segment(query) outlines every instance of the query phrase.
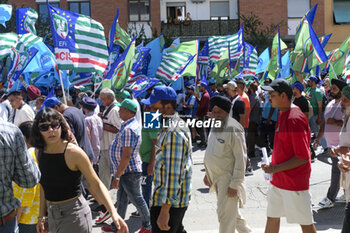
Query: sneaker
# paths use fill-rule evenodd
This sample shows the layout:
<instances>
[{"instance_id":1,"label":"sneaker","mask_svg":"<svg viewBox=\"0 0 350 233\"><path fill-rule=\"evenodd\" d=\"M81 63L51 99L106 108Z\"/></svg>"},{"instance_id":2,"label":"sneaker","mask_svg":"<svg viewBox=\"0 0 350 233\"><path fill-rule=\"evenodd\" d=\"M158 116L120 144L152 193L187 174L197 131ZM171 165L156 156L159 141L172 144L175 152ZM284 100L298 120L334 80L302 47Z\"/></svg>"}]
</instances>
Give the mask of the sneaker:
<instances>
[{"instance_id":1,"label":"sneaker","mask_svg":"<svg viewBox=\"0 0 350 233\"><path fill-rule=\"evenodd\" d=\"M325 208L332 208L334 206L333 202L326 197L320 202L319 201L319 205L322 209Z\"/></svg>"},{"instance_id":2,"label":"sneaker","mask_svg":"<svg viewBox=\"0 0 350 233\"><path fill-rule=\"evenodd\" d=\"M118 231L114 226L114 224L110 224L112 225L104 226L101 228L102 232L118 232Z\"/></svg>"},{"instance_id":3,"label":"sneaker","mask_svg":"<svg viewBox=\"0 0 350 233\"><path fill-rule=\"evenodd\" d=\"M345 203L346 201L345 195L344 194L342 195L341 196L336 198L335 200L336 202Z\"/></svg>"},{"instance_id":4,"label":"sneaker","mask_svg":"<svg viewBox=\"0 0 350 233\"><path fill-rule=\"evenodd\" d=\"M95 224L101 224L103 223L111 217L111 215L107 210L106 212L102 212L100 216L98 216L97 221L96 219Z\"/></svg>"},{"instance_id":5,"label":"sneaker","mask_svg":"<svg viewBox=\"0 0 350 233\"><path fill-rule=\"evenodd\" d=\"M147 229L143 227L142 227L138 233L152 233L152 230L151 229Z\"/></svg>"},{"instance_id":6,"label":"sneaker","mask_svg":"<svg viewBox=\"0 0 350 233\"><path fill-rule=\"evenodd\" d=\"M131 217L138 218L140 217L140 213L138 211L134 211L136 212L131 213Z\"/></svg>"}]
</instances>

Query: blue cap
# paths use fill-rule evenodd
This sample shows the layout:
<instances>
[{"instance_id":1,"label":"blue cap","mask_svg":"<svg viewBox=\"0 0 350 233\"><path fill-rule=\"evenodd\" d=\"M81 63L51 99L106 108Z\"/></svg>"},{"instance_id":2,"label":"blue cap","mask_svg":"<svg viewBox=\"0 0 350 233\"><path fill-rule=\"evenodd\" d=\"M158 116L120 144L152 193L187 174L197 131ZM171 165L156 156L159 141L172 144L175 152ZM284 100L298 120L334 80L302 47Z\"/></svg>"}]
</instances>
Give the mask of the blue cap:
<instances>
[{"instance_id":1,"label":"blue cap","mask_svg":"<svg viewBox=\"0 0 350 233\"><path fill-rule=\"evenodd\" d=\"M55 97L51 97L46 99L45 99L43 103L43 106L47 108L50 108L48 107L52 108L59 103L61 102Z\"/></svg>"},{"instance_id":2,"label":"blue cap","mask_svg":"<svg viewBox=\"0 0 350 233\"><path fill-rule=\"evenodd\" d=\"M200 86L207 87L207 84L205 82L201 82L200 85Z\"/></svg>"},{"instance_id":3,"label":"blue cap","mask_svg":"<svg viewBox=\"0 0 350 233\"><path fill-rule=\"evenodd\" d=\"M170 87L166 86L155 86L152 92L152 93L148 99L145 99L141 101L143 104L148 105L152 104L160 100L176 100L177 96L177 95L174 89Z\"/></svg>"},{"instance_id":4,"label":"blue cap","mask_svg":"<svg viewBox=\"0 0 350 233\"><path fill-rule=\"evenodd\" d=\"M310 76L307 80L308 81L313 81L317 83L319 82L319 79L318 78L314 76Z\"/></svg>"},{"instance_id":5,"label":"blue cap","mask_svg":"<svg viewBox=\"0 0 350 233\"><path fill-rule=\"evenodd\" d=\"M80 105L81 103L82 107L92 111L96 108L97 104L96 100L90 97L85 97L81 100Z\"/></svg>"},{"instance_id":6,"label":"blue cap","mask_svg":"<svg viewBox=\"0 0 350 233\"><path fill-rule=\"evenodd\" d=\"M209 81L209 85L213 85L216 84L216 80L214 78L210 78Z\"/></svg>"},{"instance_id":7,"label":"blue cap","mask_svg":"<svg viewBox=\"0 0 350 233\"><path fill-rule=\"evenodd\" d=\"M186 88L191 89L193 92L195 89L196 88L192 85L188 85L190 86L186 86Z\"/></svg>"},{"instance_id":8,"label":"blue cap","mask_svg":"<svg viewBox=\"0 0 350 233\"><path fill-rule=\"evenodd\" d=\"M293 84L292 87L294 88L295 87L301 91L305 90L304 89L303 83L302 85L300 82L297 82Z\"/></svg>"}]
</instances>

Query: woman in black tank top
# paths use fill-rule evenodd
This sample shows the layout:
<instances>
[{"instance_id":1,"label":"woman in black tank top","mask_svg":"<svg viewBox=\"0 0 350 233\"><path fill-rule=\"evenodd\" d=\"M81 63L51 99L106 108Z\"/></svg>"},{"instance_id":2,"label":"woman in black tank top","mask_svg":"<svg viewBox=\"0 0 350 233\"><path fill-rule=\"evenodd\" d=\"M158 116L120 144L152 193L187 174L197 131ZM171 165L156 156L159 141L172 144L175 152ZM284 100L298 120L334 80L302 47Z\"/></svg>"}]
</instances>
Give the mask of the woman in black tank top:
<instances>
[{"instance_id":1,"label":"woman in black tank top","mask_svg":"<svg viewBox=\"0 0 350 233\"><path fill-rule=\"evenodd\" d=\"M117 213L107 189L98 178L85 152L79 147L69 142L69 130L63 116L55 110L51 108L45 108L36 115L31 134L32 144L37 150L39 166L41 173L41 178L40 182L41 186L40 207L39 220L37 226L38 233L45 233L49 231L52 233L86 233L92 231L92 222L90 209L86 201L81 194L81 178L83 174L89 183L92 190L100 199L111 214L114 222L123 233L128 231L126 223ZM44 224L48 218L48 227ZM48 217L45 216L48 212Z\"/></svg>"}]
</instances>

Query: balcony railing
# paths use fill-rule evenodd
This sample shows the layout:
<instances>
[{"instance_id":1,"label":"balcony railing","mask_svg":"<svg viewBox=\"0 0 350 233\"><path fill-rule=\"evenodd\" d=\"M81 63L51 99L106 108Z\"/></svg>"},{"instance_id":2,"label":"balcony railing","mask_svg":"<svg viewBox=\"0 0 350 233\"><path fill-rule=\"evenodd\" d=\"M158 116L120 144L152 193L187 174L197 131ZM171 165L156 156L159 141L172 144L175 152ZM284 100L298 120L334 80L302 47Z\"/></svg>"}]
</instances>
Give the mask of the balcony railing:
<instances>
[{"instance_id":1,"label":"balcony railing","mask_svg":"<svg viewBox=\"0 0 350 233\"><path fill-rule=\"evenodd\" d=\"M161 24L163 34L169 37L175 38L179 37L186 38L205 38L209 36L227 35L236 33L239 29L239 20L193 20L186 22L177 22L180 24L170 23L163 23Z\"/></svg>"}]
</instances>

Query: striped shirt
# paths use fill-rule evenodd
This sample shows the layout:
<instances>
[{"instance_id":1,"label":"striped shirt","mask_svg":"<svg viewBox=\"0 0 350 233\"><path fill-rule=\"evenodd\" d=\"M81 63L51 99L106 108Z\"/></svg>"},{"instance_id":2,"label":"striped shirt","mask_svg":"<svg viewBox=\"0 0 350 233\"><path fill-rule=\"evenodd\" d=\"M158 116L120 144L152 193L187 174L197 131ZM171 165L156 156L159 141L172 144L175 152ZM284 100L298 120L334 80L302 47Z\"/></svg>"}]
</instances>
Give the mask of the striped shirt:
<instances>
[{"instance_id":1,"label":"striped shirt","mask_svg":"<svg viewBox=\"0 0 350 233\"><path fill-rule=\"evenodd\" d=\"M163 127L158 138L158 143L156 147L156 158L154 176L154 183L153 206L162 206L162 204L171 204L172 207L187 207L190 201L192 185L191 181L192 179L192 145L190 133L188 127L178 127L172 124L167 128ZM170 119L173 122L183 121L176 112Z\"/></svg>"},{"instance_id":2,"label":"striped shirt","mask_svg":"<svg viewBox=\"0 0 350 233\"><path fill-rule=\"evenodd\" d=\"M0 124L0 191L0 217L6 216L15 209L20 206L20 202L14 197L13 192L12 183L13 181L21 187L26 188L32 188L40 181L40 172L32 157L29 155L22 133L15 125L1 121Z\"/></svg>"},{"instance_id":3,"label":"striped shirt","mask_svg":"<svg viewBox=\"0 0 350 233\"><path fill-rule=\"evenodd\" d=\"M111 170L113 175L117 172L121 159L122 155L122 151L124 147L132 147L132 151L129 163L124 173L133 172L142 172L142 164L141 159L139 154L139 150L141 143L141 128L135 117L133 117L122 124L120 129L112 143L109 149L109 153L111 164Z\"/></svg>"}]
</instances>

